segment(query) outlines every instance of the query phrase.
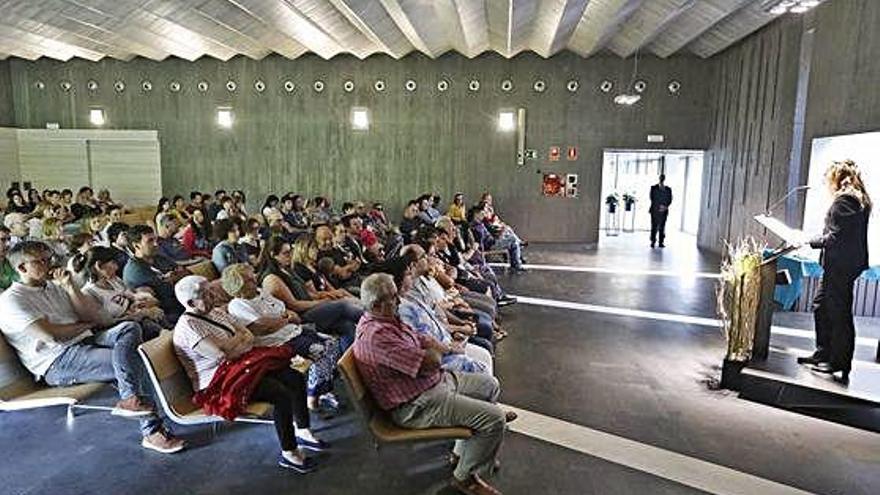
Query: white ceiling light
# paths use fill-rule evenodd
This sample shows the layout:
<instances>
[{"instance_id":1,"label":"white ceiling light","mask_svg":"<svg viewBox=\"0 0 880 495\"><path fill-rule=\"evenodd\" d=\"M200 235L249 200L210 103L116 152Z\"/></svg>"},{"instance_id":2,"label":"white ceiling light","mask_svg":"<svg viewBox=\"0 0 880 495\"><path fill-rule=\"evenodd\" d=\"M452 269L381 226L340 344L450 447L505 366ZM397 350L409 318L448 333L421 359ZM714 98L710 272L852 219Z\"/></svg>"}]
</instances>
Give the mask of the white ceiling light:
<instances>
[{"instance_id":1,"label":"white ceiling light","mask_svg":"<svg viewBox=\"0 0 880 495\"><path fill-rule=\"evenodd\" d=\"M232 127L233 121L233 110L229 107L221 107L217 109L217 124L221 127L227 129Z\"/></svg>"},{"instance_id":2,"label":"white ceiling light","mask_svg":"<svg viewBox=\"0 0 880 495\"><path fill-rule=\"evenodd\" d=\"M820 5L825 0L764 0L762 5L765 11L773 15L782 15L787 13L802 14Z\"/></svg>"},{"instance_id":3,"label":"white ceiling light","mask_svg":"<svg viewBox=\"0 0 880 495\"><path fill-rule=\"evenodd\" d=\"M369 121L369 112L367 108L359 107L353 107L352 110L351 123L352 121L352 128L355 130L368 130L370 122Z\"/></svg>"},{"instance_id":4,"label":"white ceiling light","mask_svg":"<svg viewBox=\"0 0 880 495\"><path fill-rule=\"evenodd\" d=\"M647 87L646 82L639 80L637 82L638 72L639 51L637 50L634 57L634 69L632 77L629 84L629 88L633 88L635 91L631 93L628 89L627 92L616 95L613 100L616 104L624 106L631 106L640 101L642 97L641 94Z\"/></svg>"},{"instance_id":5,"label":"white ceiling light","mask_svg":"<svg viewBox=\"0 0 880 495\"><path fill-rule=\"evenodd\" d=\"M642 97L637 94L622 94L615 96L614 100L613 100L616 104L626 106L631 106L640 101Z\"/></svg>"},{"instance_id":6,"label":"white ceiling light","mask_svg":"<svg viewBox=\"0 0 880 495\"><path fill-rule=\"evenodd\" d=\"M516 129L516 117L514 111L502 111L499 113L498 126L498 130L504 132L510 132Z\"/></svg>"},{"instance_id":7,"label":"white ceiling light","mask_svg":"<svg viewBox=\"0 0 880 495\"><path fill-rule=\"evenodd\" d=\"M89 112L89 119L92 125L99 126L103 126L105 123L105 118L103 109L99 108L91 108Z\"/></svg>"}]
</instances>

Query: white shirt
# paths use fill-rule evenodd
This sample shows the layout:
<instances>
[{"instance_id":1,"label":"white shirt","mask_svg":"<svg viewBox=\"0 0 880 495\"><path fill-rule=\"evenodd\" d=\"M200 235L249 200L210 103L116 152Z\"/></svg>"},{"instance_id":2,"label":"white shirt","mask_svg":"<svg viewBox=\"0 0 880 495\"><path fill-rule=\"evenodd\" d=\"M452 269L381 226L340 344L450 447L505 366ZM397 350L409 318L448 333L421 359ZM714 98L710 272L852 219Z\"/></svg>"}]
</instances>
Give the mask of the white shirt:
<instances>
[{"instance_id":1,"label":"white shirt","mask_svg":"<svg viewBox=\"0 0 880 495\"><path fill-rule=\"evenodd\" d=\"M80 321L65 290L54 282L47 282L43 287L32 287L15 281L0 297L0 309L2 330L9 344L16 350L23 365L38 379L42 377L54 361L69 347L92 335L91 331L84 332L69 340L62 342L48 342L26 329L42 317L54 324L70 324Z\"/></svg>"},{"instance_id":2,"label":"white shirt","mask_svg":"<svg viewBox=\"0 0 880 495\"><path fill-rule=\"evenodd\" d=\"M94 297L114 320L123 316L134 301L133 295L129 293L121 279L117 277L108 280L110 288L106 289L98 286L93 282L86 283L82 290L84 294Z\"/></svg>"},{"instance_id":3,"label":"white shirt","mask_svg":"<svg viewBox=\"0 0 880 495\"><path fill-rule=\"evenodd\" d=\"M247 326L262 317L276 317L283 316L286 311L284 303L270 295L259 295L252 299L234 298L228 305L228 310L243 326ZM279 346L300 335L302 328L298 325L290 323L272 333L264 335L254 335L254 346L274 347Z\"/></svg>"}]
</instances>

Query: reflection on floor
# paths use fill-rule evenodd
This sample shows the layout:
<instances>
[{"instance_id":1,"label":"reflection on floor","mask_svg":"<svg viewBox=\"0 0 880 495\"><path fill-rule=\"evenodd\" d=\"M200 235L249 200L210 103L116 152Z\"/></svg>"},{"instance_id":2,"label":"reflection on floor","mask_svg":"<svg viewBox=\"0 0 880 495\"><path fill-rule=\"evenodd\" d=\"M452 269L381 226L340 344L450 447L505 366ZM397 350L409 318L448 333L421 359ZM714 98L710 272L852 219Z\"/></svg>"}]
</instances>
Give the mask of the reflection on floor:
<instances>
[{"instance_id":1,"label":"reflection on floor","mask_svg":"<svg viewBox=\"0 0 880 495\"><path fill-rule=\"evenodd\" d=\"M796 489L820 493L875 494L880 483L880 448L875 434L738 399L734 394L709 390L704 382L717 374L724 347L722 334L700 325L614 314L520 304L503 309L503 323L512 335L499 345L495 370L503 385L502 402L550 420L567 432L601 431L612 442L635 441L630 457L609 460L598 452L607 446L593 442L581 450L572 447L581 437L557 439L538 423L525 421L507 436L501 453L502 469L493 480L506 494L733 493L739 479L751 478L784 491ZM319 422L320 433L334 444L319 471L300 477L274 467L277 446L270 426L223 426L215 436L208 427L178 429L193 446L179 455L163 456L139 448L136 424L101 413L83 413L68 427L62 409L0 413L0 445L4 454L0 483L4 493L327 493L425 494L451 493L446 486L449 474L442 461L448 445L435 443L374 450L356 415L349 411L327 423ZM533 297L715 319L713 279L606 273L571 273L534 270L521 275L501 275L510 292ZM529 246L528 262L580 266L624 267L633 269L717 271L718 257L694 249L692 242L671 237L666 250L651 250L644 235L605 239L591 251L579 246ZM697 489L680 478L644 466L646 450L686 456L681 468L697 479L714 476L708 465L731 469L732 478ZM812 342L800 337L776 336L773 345L807 350ZM784 315L775 323L809 330L810 321ZM113 402L111 388L98 401Z\"/></svg>"}]
</instances>

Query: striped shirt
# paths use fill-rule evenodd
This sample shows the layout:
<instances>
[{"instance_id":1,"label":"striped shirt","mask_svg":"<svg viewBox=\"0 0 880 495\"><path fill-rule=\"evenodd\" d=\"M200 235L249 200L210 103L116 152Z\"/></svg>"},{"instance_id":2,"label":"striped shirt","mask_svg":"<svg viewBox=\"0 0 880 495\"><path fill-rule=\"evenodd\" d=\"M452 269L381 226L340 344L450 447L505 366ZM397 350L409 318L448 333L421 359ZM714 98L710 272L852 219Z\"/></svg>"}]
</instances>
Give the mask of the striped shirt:
<instances>
[{"instance_id":1,"label":"striped shirt","mask_svg":"<svg viewBox=\"0 0 880 495\"><path fill-rule=\"evenodd\" d=\"M385 410L391 410L414 399L440 382L443 373L439 367L419 374L419 370L426 353L423 347L431 337L418 334L398 319L378 316L365 312L357 326L357 338L353 346L353 352L358 370L368 388L380 407Z\"/></svg>"}]
</instances>

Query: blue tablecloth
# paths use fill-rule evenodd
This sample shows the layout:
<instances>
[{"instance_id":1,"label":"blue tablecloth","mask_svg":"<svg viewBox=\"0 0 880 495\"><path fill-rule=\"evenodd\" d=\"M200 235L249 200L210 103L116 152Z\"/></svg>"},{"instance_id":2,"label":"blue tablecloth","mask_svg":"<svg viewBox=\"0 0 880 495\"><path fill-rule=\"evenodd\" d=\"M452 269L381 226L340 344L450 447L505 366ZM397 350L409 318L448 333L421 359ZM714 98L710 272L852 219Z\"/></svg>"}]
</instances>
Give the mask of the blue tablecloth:
<instances>
[{"instance_id":1,"label":"blue tablecloth","mask_svg":"<svg viewBox=\"0 0 880 495\"><path fill-rule=\"evenodd\" d=\"M792 281L790 285L776 285L774 293L774 300L785 310L790 310L794 305L801 295L803 290L804 278L820 278L823 273L823 269L817 261L794 255L783 255L777 262L777 270L789 270ZM860 278L867 280L880 280L880 265L871 267L860 275ZM765 251L765 256L769 255L770 251Z\"/></svg>"}]
</instances>

